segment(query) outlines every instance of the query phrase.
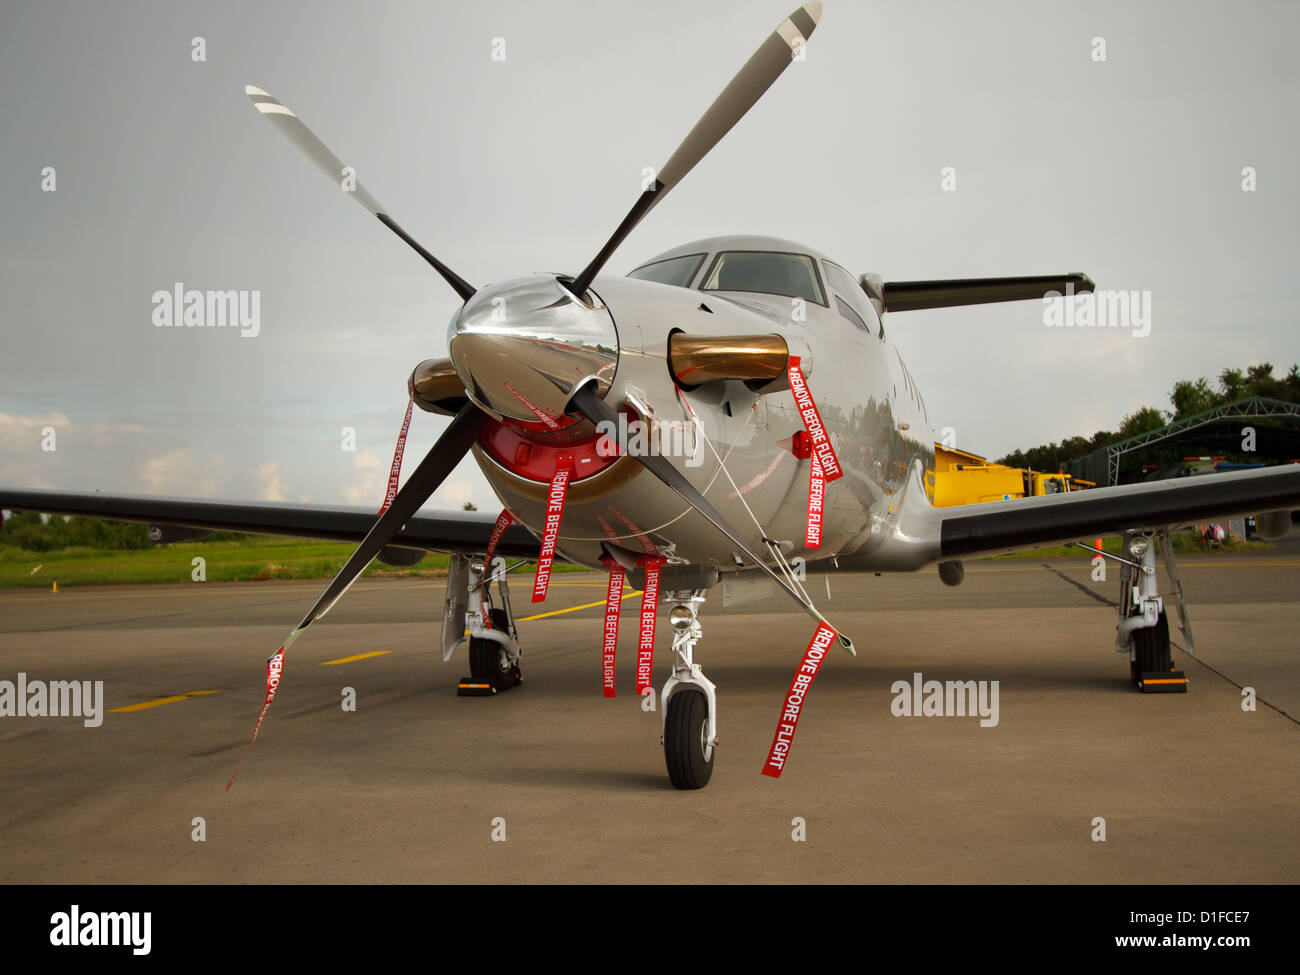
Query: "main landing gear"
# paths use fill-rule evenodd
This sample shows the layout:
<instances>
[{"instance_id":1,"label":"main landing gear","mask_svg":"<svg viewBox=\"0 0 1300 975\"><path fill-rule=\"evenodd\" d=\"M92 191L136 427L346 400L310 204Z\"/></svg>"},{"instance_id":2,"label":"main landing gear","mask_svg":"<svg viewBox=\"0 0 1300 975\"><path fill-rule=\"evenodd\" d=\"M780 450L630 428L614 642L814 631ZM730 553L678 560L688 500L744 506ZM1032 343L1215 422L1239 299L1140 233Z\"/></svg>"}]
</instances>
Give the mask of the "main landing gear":
<instances>
[{"instance_id":1,"label":"main landing gear","mask_svg":"<svg viewBox=\"0 0 1300 975\"><path fill-rule=\"evenodd\" d=\"M668 615L673 632L673 669L661 692L660 705L663 710L663 743L668 774L674 787L685 790L702 788L711 778L717 742L716 689L693 659L693 650L703 635L698 613L705 600L705 590L675 590L667 593L668 599L675 604Z\"/></svg>"},{"instance_id":2,"label":"main landing gear","mask_svg":"<svg viewBox=\"0 0 1300 975\"><path fill-rule=\"evenodd\" d=\"M486 569L483 560L454 554L449 564L448 587L443 629L443 660L448 660L463 638L468 623L470 676L462 679L457 686L457 696L491 696L514 687L522 682L519 666L521 651L510 603L506 571L499 561ZM500 605L494 606L490 590L495 581Z\"/></svg>"},{"instance_id":3,"label":"main landing gear","mask_svg":"<svg viewBox=\"0 0 1300 975\"><path fill-rule=\"evenodd\" d=\"M1136 687L1144 693L1185 693L1189 686L1184 672L1173 669L1169 625L1163 599L1158 594L1156 555L1158 549L1173 584L1181 622L1181 630L1188 653L1195 653L1190 624L1172 546L1167 531L1147 531L1126 532L1123 548L1133 560L1122 558L1116 651L1129 654L1131 679Z\"/></svg>"}]
</instances>

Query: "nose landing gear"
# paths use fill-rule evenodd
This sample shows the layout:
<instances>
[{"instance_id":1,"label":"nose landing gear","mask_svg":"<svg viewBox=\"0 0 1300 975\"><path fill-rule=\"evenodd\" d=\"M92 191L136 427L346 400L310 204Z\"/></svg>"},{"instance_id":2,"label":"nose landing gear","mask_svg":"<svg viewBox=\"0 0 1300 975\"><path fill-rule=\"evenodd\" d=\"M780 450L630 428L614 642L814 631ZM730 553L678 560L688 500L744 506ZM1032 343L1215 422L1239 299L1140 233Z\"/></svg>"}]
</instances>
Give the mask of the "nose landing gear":
<instances>
[{"instance_id":1,"label":"nose landing gear","mask_svg":"<svg viewBox=\"0 0 1300 975\"><path fill-rule=\"evenodd\" d=\"M715 685L704 676L702 669L693 659L694 648L703 635L698 613L705 600L705 590L678 590L666 594L675 604L668 616L673 632L673 650L675 657L671 676L663 686L660 701L664 716L662 741L669 778L675 788L686 790L703 788L711 777L717 742L717 713Z\"/></svg>"}]
</instances>

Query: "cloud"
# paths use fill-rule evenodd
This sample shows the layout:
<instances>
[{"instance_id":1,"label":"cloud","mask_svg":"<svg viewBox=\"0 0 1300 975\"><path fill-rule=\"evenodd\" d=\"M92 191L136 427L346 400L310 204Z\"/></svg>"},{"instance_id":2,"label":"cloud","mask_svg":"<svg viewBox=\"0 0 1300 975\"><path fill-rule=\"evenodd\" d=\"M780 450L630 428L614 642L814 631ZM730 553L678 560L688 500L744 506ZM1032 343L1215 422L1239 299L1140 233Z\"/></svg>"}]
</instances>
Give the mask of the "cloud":
<instances>
[{"instance_id":1,"label":"cloud","mask_svg":"<svg viewBox=\"0 0 1300 975\"><path fill-rule=\"evenodd\" d=\"M271 501L285 501L284 486L280 471L280 463L276 460L270 460L256 467L254 473L255 482L259 484L256 497L260 500Z\"/></svg>"},{"instance_id":2,"label":"cloud","mask_svg":"<svg viewBox=\"0 0 1300 975\"><path fill-rule=\"evenodd\" d=\"M474 501L480 507L485 507L481 496L476 502L474 486L468 478L453 476L443 483L438 489L431 500L431 506L435 508L460 508L465 501Z\"/></svg>"},{"instance_id":3,"label":"cloud","mask_svg":"<svg viewBox=\"0 0 1300 975\"><path fill-rule=\"evenodd\" d=\"M137 424L117 422L77 423L62 411L24 415L0 413L0 478L6 486L49 488L77 483L88 489L119 489L121 457L130 453L128 444L143 431Z\"/></svg>"},{"instance_id":4,"label":"cloud","mask_svg":"<svg viewBox=\"0 0 1300 975\"><path fill-rule=\"evenodd\" d=\"M352 473L348 480L339 484L339 492L346 502L352 504L378 504L382 502L385 493L388 470L378 456L371 452L362 452L352 456Z\"/></svg>"},{"instance_id":5,"label":"cloud","mask_svg":"<svg viewBox=\"0 0 1300 975\"><path fill-rule=\"evenodd\" d=\"M147 485L151 493L189 497L213 497L218 495L225 481L225 459L223 454L206 455L201 460L192 448L179 448L144 461L139 467L139 479Z\"/></svg>"},{"instance_id":6,"label":"cloud","mask_svg":"<svg viewBox=\"0 0 1300 975\"><path fill-rule=\"evenodd\" d=\"M42 443L45 438L45 428L52 427L55 431L56 448L70 442L101 441L123 435L141 433L142 429L138 424L117 422L77 423L60 411L26 416L4 413L0 413L0 458L42 451Z\"/></svg>"}]
</instances>

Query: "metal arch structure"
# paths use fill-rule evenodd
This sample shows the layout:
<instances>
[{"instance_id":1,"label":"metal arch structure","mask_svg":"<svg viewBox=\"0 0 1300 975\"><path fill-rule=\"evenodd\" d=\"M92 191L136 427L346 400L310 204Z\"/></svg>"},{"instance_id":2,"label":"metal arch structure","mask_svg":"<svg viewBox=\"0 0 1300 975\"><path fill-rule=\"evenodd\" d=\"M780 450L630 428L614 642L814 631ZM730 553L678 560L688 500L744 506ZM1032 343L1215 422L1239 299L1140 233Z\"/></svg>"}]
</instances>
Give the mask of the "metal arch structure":
<instances>
[{"instance_id":1,"label":"metal arch structure","mask_svg":"<svg viewBox=\"0 0 1300 975\"><path fill-rule=\"evenodd\" d=\"M1099 449L1070 463L1072 473L1078 476L1087 476L1104 454L1107 468L1107 485L1118 485L1119 468L1123 457L1130 453L1159 446L1190 431L1229 418L1292 418L1300 421L1300 405L1270 398L1256 396L1221 405Z\"/></svg>"}]
</instances>

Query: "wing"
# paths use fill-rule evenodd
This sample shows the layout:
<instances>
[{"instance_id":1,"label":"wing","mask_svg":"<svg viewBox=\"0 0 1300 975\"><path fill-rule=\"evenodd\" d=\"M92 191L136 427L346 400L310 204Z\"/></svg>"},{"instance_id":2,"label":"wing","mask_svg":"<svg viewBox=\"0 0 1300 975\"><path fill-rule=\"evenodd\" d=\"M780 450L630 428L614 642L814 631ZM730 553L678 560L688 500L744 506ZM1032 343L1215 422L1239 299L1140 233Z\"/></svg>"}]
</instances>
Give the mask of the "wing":
<instances>
[{"instance_id":1,"label":"wing","mask_svg":"<svg viewBox=\"0 0 1300 975\"><path fill-rule=\"evenodd\" d=\"M1047 496L930 510L938 522L931 538L940 559L967 557L1077 540L1134 529L1170 528L1236 516L1300 509L1300 463L1247 471L1200 475Z\"/></svg>"},{"instance_id":2,"label":"wing","mask_svg":"<svg viewBox=\"0 0 1300 975\"><path fill-rule=\"evenodd\" d=\"M375 524L374 508L214 501L136 496L114 496L0 488L0 508L165 525L212 531L235 531L360 543ZM414 515L389 543L396 546L442 552L483 553L496 517L480 512L439 512ZM540 544L527 530L516 524L506 530L496 550L501 556L536 557Z\"/></svg>"}]
</instances>

